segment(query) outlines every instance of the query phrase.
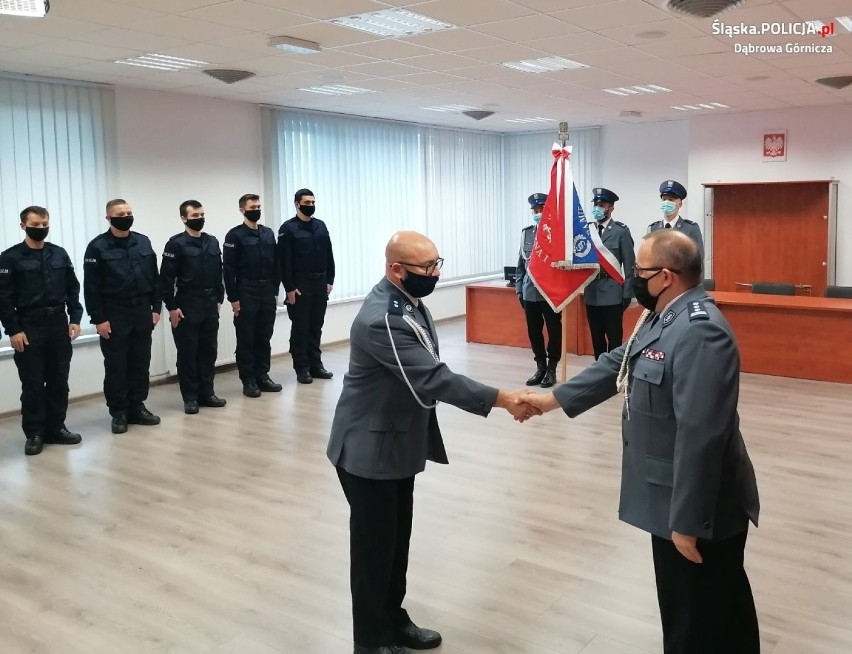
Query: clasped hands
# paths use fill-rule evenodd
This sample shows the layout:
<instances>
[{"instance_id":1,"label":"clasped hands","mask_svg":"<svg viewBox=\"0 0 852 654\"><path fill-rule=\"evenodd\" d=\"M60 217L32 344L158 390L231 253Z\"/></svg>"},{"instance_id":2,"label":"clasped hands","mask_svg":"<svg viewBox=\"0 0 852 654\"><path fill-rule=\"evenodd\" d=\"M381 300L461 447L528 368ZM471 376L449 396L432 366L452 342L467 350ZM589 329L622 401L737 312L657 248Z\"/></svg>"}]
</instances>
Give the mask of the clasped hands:
<instances>
[{"instance_id":1,"label":"clasped hands","mask_svg":"<svg viewBox=\"0 0 852 654\"><path fill-rule=\"evenodd\" d=\"M517 422L524 422L532 417L551 411L560 407L552 393L535 393L528 389L520 389L513 391L499 391L495 406L505 409Z\"/></svg>"}]
</instances>

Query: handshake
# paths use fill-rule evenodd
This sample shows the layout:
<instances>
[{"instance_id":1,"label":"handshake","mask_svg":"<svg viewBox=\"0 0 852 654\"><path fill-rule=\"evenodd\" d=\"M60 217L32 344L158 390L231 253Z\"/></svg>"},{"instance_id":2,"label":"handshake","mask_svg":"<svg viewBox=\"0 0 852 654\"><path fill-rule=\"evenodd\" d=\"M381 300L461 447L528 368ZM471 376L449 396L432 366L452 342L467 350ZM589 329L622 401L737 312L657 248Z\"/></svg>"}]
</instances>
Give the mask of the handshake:
<instances>
[{"instance_id":1,"label":"handshake","mask_svg":"<svg viewBox=\"0 0 852 654\"><path fill-rule=\"evenodd\" d=\"M531 418L556 409L560 406L552 393L535 393L527 389L520 389L515 391L508 391L500 390L494 406L505 409L517 422L523 422Z\"/></svg>"}]
</instances>

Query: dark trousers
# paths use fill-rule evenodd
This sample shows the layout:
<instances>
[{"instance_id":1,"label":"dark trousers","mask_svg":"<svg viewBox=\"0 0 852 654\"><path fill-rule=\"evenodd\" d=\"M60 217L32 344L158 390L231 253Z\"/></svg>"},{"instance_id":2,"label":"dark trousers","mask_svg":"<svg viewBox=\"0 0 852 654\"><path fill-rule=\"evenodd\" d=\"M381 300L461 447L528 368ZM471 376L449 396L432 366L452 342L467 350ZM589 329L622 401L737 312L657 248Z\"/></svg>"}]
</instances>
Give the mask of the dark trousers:
<instances>
[{"instance_id":1,"label":"dark trousers","mask_svg":"<svg viewBox=\"0 0 852 654\"><path fill-rule=\"evenodd\" d=\"M320 348L322 331L328 302L328 297L325 280L321 279L319 284L313 281L301 284L299 288L301 295L297 295L295 304L287 304L288 315L291 321L290 350L294 369L298 371L307 370L316 370L323 367Z\"/></svg>"},{"instance_id":2,"label":"dark trousers","mask_svg":"<svg viewBox=\"0 0 852 654\"><path fill-rule=\"evenodd\" d=\"M664 639L664 654L759 654L760 645L756 612L750 585L743 564L747 531L720 542L699 541L698 547L704 562L696 565L683 557L669 540L652 535L652 547Z\"/></svg>"},{"instance_id":3,"label":"dark trousers","mask_svg":"<svg viewBox=\"0 0 852 654\"><path fill-rule=\"evenodd\" d=\"M72 349L65 312L57 311L51 315L20 317L20 323L29 343L22 352L15 352L14 357L22 387L21 402L22 428L27 437L53 432L64 425L67 411L69 391L68 381Z\"/></svg>"},{"instance_id":4,"label":"dark trousers","mask_svg":"<svg viewBox=\"0 0 852 654\"><path fill-rule=\"evenodd\" d=\"M110 339L100 338L100 345L104 358L105 377L104 382L104 395L111 415L125 414L139 409L148 397L153 324L151 305L144 304L135 306L109 305L107 309L107 315L111 328Z\"/></svg>"},{"instance_id":5,"label":"dark trousers","mask_svg":"<svg viewBox=\"0 0 852 654\"><path fill-rule=\"evenodd\" d=\"M268 374L271 366L271 338L273 333L276 314L276 306L274 290L266 290L266 292L241 291L240 300L240 314L234 318L236 337L236 360L240 379L245 383L252 380L257 380Z\"/></svg>"},{"instance_id":6,"label":"dark trousers","mask_svg":"<svg viewBox=\"0 0 852 654\"><path fill-rule=\"evenodd\" d=\"M619 347L623 341L623 309L621 304L617 305L603 306L586 305L587 317L594 351L594 355L596 360L603 354Z\"/></svg>"},{"instance_id":7,"label":"dark trousers","mask_svg":"<svg viewBox=\"0 0 852 654\"><path fill-rule=\"evenodd\" d=\"M338 467L337 474L350 507L350 579L352 599L354 644L366 647L377 647L393 644L395 628L408 624L409 616L401 606L406 593L406 578L412 522L414 477L397 480L373 480L352 475Z\"/></svg>"},{"instance_id":8,"label":"dark trousers","mask_svg":"<svg viewBox=\"0 0 852 654\"><path fill-rule=\"evenodd\" d=\"M214 395L214 379L217 354L219 322L219 311L216 299L204 294L178 294L176 301L185 316L172 331L177 351L177 371L181 393L184 401L196 400Z\"/></svg>"},{"instance_id":9,"label":"dark trousers","mask_svg":"<svg viewBox=\"0 0 852 654\"><path fill-rule=\"evenodd\" d=\"M524 301L524 308L529 338L534 355L535 361L541 365L546 365L549 360L551 365L556 364L561 359L562 347L562 335L561 314L554 311L546 301ZM543 330L545 323L547 327L548 339L546 350L544 341Z\"/></svg>"}]
</instances>

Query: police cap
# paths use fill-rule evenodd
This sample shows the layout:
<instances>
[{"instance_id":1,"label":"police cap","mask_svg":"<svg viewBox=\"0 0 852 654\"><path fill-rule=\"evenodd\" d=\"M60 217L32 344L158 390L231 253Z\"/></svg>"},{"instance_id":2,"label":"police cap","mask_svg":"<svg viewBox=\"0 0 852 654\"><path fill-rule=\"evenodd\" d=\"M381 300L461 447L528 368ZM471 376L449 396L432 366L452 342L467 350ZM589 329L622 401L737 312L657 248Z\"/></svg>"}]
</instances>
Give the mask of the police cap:
<instances>
[{"instance_id":1,"label":"police cap","mask_svg":"<svg viewBox=\"0 0 852 654\"><path fill-rule=\"evenodd\" d=\"M684 186L678 182L673 180L667 180L662 183L659 189L660 195L666 194L670 194L675 196L682 200L687 197L687 192Z\"/></svg>"}]
</instances>

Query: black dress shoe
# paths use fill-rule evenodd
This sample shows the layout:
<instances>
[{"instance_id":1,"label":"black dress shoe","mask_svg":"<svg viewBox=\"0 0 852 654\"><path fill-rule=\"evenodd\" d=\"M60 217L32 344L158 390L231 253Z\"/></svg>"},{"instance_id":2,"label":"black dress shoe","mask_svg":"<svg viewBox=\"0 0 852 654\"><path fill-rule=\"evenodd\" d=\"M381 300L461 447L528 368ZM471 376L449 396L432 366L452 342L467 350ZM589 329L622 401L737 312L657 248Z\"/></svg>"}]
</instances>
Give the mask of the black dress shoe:
<instances>
[{"instance_id":1,"label":"black dress shoe","mask_svg":"<svg viewBox=\"0 0 852 654\"><path fill-rule=\"evenodd\" d=\"M112 433L117 434L126 433L128 430L128 420L126 414L117 414L112 416L112 420L111 427Z\"/></svg>"},{"instance_id":2,"label":"black dress shoe","mask_svg":"<svg viewBox=\"0 0 852 654\"><path fill-rule=\"evenodd\" d=\"M541 365L537 369L535 373L526 381L526 386L532 386L539 385L544 377L547 371L546 366Z\"/></svg>"},{"instance_id":3,"label":"black dress shoe","mask_svg":"<svg viewBox=\"0 0 852 654\"><path fill-rule=\"evenodd\" d=\"M281 384L276 383L267 375L266 375L258 379L257 384L258 388L263 392L280 392L283 388Z\"/></svg>"},{"instance_id":4,"label":"black dress shoe","mask_svg":"<svg viewBox=\"0 0 852 654\"><path fill-rule=\"evenodd\" d=\"M318 368L310 370L310 374L313 378L322 379L329 379L333 378L333 373L329 371L323 367Z\"/></svg>"},{"instance_id":5,"label":"black dress shoe","mask_svg":"<svg viewBox=\"0 0 852 654\"><path fill-rule=\"evenodd\" d=\"M152 426L160 424L161 420L159 416L153 414L143 405L141 405L133 410L128 412L127 421L129 424L133 424L147 426Z\"/></svg>"},{"instance_id":6,"label":"black dress shoe","mask_svg":"<svg viewBox=\"0 0 852 654\"><path fill-rule=\"evenodd\" d=\"M261 391L257 384L255 380L251 380L243 383L243 395L252 398L256 398L261 396Z\"/></svg>"},{"instance_id":7,"label":"black dress shoe","mask_svg":"<svg viewBox=\"0 0 852 654\"><path fill-rule=\"evenodd\" d=\"M71 445L78 444L83 440L80 434L72 432L63 424L61 427L51 432L49 432L44 436L43 441L46 444L58 444Z\"/></svg>"},{"instance_id":8,"label":"black dress shoe","mask_svg":"<svg viewBox=\"0 0 852 654\"><path fill-rule=\"evenodd\" d=\"M310 373L306 370L302 370L300 371L296 371L297 378L297 382L303 384L310 384L313 382L313 378Z\"/></svg>"},{"instance_id":9,"label":"black dress shoe","mask_svg":"<svg viewBox=\"0 0 852 654\"><path fill-rule=\"evenodd\" d=\"M27 436L25 446L25 455L37 455L41 453L43 449L43 440L41 434L32 434L34 435Z\"/></svg>"},{"instance_id":10,"label":"black dress shoe","mask_svg":"<svg viewBox=\"0 0 852 654\"><path fill-rule=\"evenodd\" d=\"M373 647L367 647L356 645L354 647L354 654L407 654L405 648L397 645Z\"/></svg>"},{"instance_id":11,"label":"black dress shoe","mask_svg":"<svg viewBox=\"0 0 852 654\"><path fill-rule=\"evenodd\" d=\"M210 407L217 408L224 407L227 403L225 399L218 397L214 394L204 397L199 400L199 405L205 407Z\"/></svg>"},{"instance_id":12,"label":"black dress shoe","mask_svg":"<svg viewBox=\"0 0 852 654\"><path fill-rule=\"evenodd\" d=\"M401 645L408 648L418 650L437 648L442 642L442 636L436 631L417 627L413 622L409 621L406 625L397 629L394 638L396 645Z\"/></svg>"},{"instance_id":13,"label":"black dress shoe","mask_svg":"<svg viewBox=\"0 0 852 654\"><path fill-rule=\"evenodd\" d=\"M184 401L184 410L185 414L191 415L199 413L199 402L196 400Z\"/></svg>"},{"instance_id":14,"label":"black dress shoe","mask_svg":"<svg viewBox=\"0 0 852 654\"><path fill-rule=\"evenodd\" d=\"M550 388L556 384L556 380L555 365L553 368L549 367L547 368L544 376L541 381L541 388Z\"/></svg>"}]
</instances>

